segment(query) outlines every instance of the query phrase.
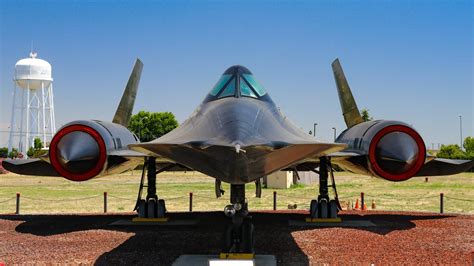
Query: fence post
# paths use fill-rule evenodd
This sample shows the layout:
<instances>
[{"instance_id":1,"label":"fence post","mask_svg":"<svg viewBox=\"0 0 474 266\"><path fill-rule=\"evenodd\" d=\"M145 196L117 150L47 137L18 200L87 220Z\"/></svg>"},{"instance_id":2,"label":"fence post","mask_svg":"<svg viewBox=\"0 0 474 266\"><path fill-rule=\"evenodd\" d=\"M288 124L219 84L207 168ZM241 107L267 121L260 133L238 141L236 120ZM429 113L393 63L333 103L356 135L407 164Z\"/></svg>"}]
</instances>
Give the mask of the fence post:
<instances>
[{"instance_id":1,"label":"fence post","mask_svg":"<svg viewBox=\"0 0 474 266\"><path fill-rule=\"evenodd\" d=\"M364 198L364 192L361 192L361 210L367 210L365 209Z\"/></svg>"},{"instance_id":2,"label":"fence post","mask_svg":"<svg viewBox=\"0 0 474 266\"><path fill-rule=\"evenodd\" d=\"M273 210L276 210L277 208L277 193L275 190L273 193Z\"/></svg>"},{"instance_id":3,"label":"fence post","mask_svg":"<svg viewBox=\"0 0 474 266\"><path fill-rule=\"evenodd\" d=\"M103 195L104 199L103 197L104 203L104 213L107 213L107 192L104 192Z\"/></svg>"},{"instance_id":4,"label":"fence post","mask_svg":"<svg viewBox=\"0 0 474 266\"><path fill-rule=\"evenodd\" d=\"M190 192L189 195L189 212L192 212L193 204L193 192Z\"/></svg>"},{"instance_id":5,"label":"fence post","mask_svg":"<svg viewBox=\"0 0 474 266\"><path fill-rule=\"evenodd\" d=\"M440 214L443 214L444 212L444 194L442 193L440 193Z\"/></svg>"},{"instance_id":6,"label":"fence post","mask_svg":"<svg viewBox=\"0 0 474 266\"><path fill-rule=\"evenodd\" d=\"M16 193L16 210L15 214L19 215L20 213L20 193Z\"/></svg>"}]
</instances>

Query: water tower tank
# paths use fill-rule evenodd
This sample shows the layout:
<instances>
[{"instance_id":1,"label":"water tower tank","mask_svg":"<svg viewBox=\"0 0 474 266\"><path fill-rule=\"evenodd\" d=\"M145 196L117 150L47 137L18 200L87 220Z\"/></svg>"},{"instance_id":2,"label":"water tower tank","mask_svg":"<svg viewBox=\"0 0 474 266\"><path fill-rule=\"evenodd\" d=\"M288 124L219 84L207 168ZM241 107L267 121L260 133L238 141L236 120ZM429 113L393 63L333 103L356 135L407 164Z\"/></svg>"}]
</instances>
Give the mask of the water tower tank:
<instances>
[{"instance_id":1,"label":"water tower tank","mask_svg":"<svg viewBox=\"0 0 474 266\"><path fill-rule=\"evenodd\" d=\"M47 61L40 59L36 58L37 54L32 52L30 54L30 58L20 59L15 65L15 75L14 79L18 86L25 89L39 89L43 87L48 87L53 80L51 74L51 65Z\"/></svg>"}]
</instances>

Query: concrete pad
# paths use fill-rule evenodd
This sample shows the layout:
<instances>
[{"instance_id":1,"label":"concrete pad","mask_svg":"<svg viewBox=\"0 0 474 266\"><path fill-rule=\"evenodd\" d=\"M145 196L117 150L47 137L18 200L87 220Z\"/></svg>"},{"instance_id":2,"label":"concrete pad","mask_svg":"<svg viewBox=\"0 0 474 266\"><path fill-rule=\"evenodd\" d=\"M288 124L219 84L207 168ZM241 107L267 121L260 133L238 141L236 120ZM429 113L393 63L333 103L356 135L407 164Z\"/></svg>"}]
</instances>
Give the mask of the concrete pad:
<instances>
[{"instance_id":1,"label":"concrete pad","mask_svg":"<svg viewBox=\"0 0 474 266\"><path fill-rule=\"evenodd\" d=\"M344 220L343 218L341 222L330 223L324 222L307 222L304 220L289 220L289 226L302 227L374 227L377 225L372 222L373 221L367 220Z\"/></svg>"},{"instance_id":2,"label":"concrete pad","mask_svg":"<svg viewBox=\"0 0 474 266\"><path fill-rule=\"evenodd\" d=\"M141 221L139 222L135 222L130 219L122 219L124 220L119 220L111 223L108 225L119 226L140 226L144 225L151 226L149 225L156 226L189 226L198 224L199 220L197 219L179 219L181 220L169 219L168 221L164 222L145 222Z\"/></svg>"},{"instance_id":3,"label":"concrete pad","mask_svg":"<svg viewBox=\"0 0 474 266\"><path fill-rule=\"evenodd\" d=\"M219 259L219 255L182 255L173 262L172 266L185 266L189 265L200 266L211 266L223 265L227 266L242 265L270 266L275 266L277 265L276 261L276 257L272 255L255 255L255 258L252 260L241 260L223 259Z\"/></svg>"}]
</instances>

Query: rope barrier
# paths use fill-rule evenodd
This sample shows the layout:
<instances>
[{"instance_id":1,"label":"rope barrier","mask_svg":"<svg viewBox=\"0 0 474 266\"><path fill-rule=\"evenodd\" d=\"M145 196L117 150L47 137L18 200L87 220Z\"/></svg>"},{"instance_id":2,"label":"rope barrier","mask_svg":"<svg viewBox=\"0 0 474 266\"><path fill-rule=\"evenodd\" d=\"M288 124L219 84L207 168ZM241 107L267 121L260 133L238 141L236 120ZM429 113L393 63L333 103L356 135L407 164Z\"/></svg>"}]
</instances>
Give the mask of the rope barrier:
<instances>
[{"instance_id":1,"label":"rope barrier","mask_svg":"<svg viewBox=\"0 0 474 266\"><path fill-rule=\"evenodd\" d=\"M198 197L214 200L220 200L218 198L206 196L197 194L193 194L195 198L196 197Z\"/></svg>"},{"instance_id":2,"label":"rope barrier","mask_svg":"<svg viewBox=\"0 0 474 266\"><path fill-rule=\"evenodd\" d=\"M454 200L463 201L470 202L474 202L474 200L463 199L455 198L444 195L445 198Z\"/></svg>"},{"instance_id":3,"label":"rope barrier","mask_svg":"<svg viewBox=\"0 0 474 266\"><path fill-rule=\"evenodd\" d=\"M15 199L15 197L2 201L0 201L0 204L5 203L11 201Z\"/></svg>"},{"instance_id":4,"label":"rope barrier","mask_svg":"<svg viewBox=\"0 0 474 266\"><path fill-rule=\"evenodd\" d=\"M309 198L304 198L290 195L278 194L279 197L290 198L290 199L305 200L309 200L309 201L313 199Z\"/></svg>"},{"instance_id":5,"label":"rope barrier","mask_svg":"<svg viewBox=\"0 0 474 266\"><path fill-rule=\"evenodd\" d=\"M80 198L66 199L42 199L25 196L22 195L21 198L38 201L56 202L60 202L75 201L86 200L95 198L102 197L102 195L98 195L94 196Z\"/></svg>"},{"instance_id":6,"label":"rope barrier","mask_svg":"<svg viewBox=\"0 0 474 266\"><path fill-rule=\"evenodd\" d=\"M111 195L108 195L109 197L123 200L132 201L136 201L136 199L131 199L119 197Z\"/></svg>"},{"instance_id":7,"label":"rope barrier","mask_svg":"<svg viewBox=\"0 0 474 266\"><path fill-rule=\"evenodd\" d=\"M365 196L366 196L379 199L385 199L392 200L399 199L402 197L400 196L392 196L394 197L387 196L383 196L375 195L365 194ZM439 195L431 195L433 196L417 197L407 197L403 196L403 199L422 199L435 198L439 198Z\"/></svg>"}]
</instances>

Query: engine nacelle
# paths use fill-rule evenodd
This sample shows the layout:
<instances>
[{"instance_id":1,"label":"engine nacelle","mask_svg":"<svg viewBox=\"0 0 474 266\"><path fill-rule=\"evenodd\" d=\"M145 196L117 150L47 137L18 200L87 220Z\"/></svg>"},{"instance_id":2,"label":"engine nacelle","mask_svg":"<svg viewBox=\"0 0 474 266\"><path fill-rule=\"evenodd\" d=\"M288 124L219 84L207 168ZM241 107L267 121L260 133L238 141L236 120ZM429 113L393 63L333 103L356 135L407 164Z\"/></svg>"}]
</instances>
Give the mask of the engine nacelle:
<instances>
[{"instance_id":1,"label":"engine nacelle","mask_svg":"<svg viewBox=\"0 0 474 266\"><path fill-rule=\"evenodd\" d=\"M412 177L421 169L425 162L426 156L426 148L423 140L419 134L410 126L402 122L394 121L379 120L361 123L346 130L337 138L336 142L348 144L348 151L354 152L365 156L363 160L358 159L354 159L342 167L358 173L368 173L392 181L403 181Z\"/></svg>"},{"instance_id":2,"label":"engine nacelle","mask_svg":"<svg viewBox=\"0 0 474 266\"><path fill-rule=\"evenodd\" d=\"M80 120L71 122L64 126L56 133L51 142L49 150L49 157L51 164L58 173L67 179L74 181L84 181L103 174L111 165L108 154L112 151L126 148L128 144L133 144L139 142L138 138L126 128L118 124L94 120Z\"/></svg>"}]
</instances>

